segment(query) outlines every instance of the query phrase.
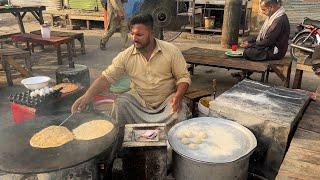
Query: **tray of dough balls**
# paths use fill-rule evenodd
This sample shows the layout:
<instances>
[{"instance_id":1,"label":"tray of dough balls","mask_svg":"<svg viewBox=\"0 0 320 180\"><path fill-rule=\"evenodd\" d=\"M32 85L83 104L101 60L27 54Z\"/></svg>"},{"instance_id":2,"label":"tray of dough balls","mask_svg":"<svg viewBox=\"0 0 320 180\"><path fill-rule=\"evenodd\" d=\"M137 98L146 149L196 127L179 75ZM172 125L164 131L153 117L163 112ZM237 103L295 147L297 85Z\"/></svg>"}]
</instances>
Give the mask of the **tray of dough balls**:
<instances>
[{"instance_id":1,"label":"tray of dough balls","mask_svg":"<svg viewBox=\"0 0 320 180\"><path fill-rule=\"evenodd\" d=\"M221 118L207 117L199 117L180 122L171 128L168 134L168 140L174 151L182 156L195 161L209 163L223 163L235 161L253 151L257 145L256 139L252 132L245 127L235 122Z\"/></svg>"}]
</instances>

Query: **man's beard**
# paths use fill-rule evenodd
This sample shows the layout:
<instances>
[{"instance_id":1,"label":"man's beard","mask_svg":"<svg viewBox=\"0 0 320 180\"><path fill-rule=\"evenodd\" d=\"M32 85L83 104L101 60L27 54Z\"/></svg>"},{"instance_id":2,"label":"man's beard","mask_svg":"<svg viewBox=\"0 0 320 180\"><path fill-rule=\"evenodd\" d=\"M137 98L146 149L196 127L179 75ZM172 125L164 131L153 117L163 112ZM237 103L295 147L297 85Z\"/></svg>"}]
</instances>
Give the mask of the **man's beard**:
<instances>
[{"instance_id":1,"label":"man's beard","mask_svg":"<svg viewBox=\"0 0 320 180\"><path fill-rule=\"evenodd\" d=\"M143 50L144 52L150 43L150 41L149 39L146 43L142 44L139 44L142 46L138 47L136 46L137 49L142 52Z\"/></svg>"}]
</instances>

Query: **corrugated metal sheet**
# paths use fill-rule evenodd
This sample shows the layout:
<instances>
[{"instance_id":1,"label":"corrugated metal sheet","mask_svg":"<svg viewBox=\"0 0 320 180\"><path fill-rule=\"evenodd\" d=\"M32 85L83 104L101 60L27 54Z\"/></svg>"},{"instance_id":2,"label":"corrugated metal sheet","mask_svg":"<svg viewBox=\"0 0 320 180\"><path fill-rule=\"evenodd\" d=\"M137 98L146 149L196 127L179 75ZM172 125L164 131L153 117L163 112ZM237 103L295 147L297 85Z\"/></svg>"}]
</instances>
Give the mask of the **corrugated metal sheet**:
<instances>
[{"instance_id":1,"label":"corrugated metal sheet","mask_svg":"<svg viewBox=\"0 0 320 180\"><path fill-rule=\"evenodd\" d=\"M56 10L57 8L57 4L62 2L60 1L62 0L10 0L10 1L12 5L21 6L46 6L46 9L49 10L53 9Z\"/></svg>"},{"instance_id":2,"label":"corrugated metal sheet","mask_svg":"<svg viewBox=\"0 0 320 180\"><path fill-rule=\"evenodd\" d=\"M304 17L308 17L312 19L320 20L320 0L288 0L283 2L283 5L286 10L286 12L290 21L290 23L298 23L303 21Z\"/></svg>"},{"instance_id":3,"label":"corrugated metal sheet","mask_svg":"<svg viewBox=\"0 0 320 180\"><path fill-rule=\"evenodd\" d=\"M97 10L102 10L102 6L100 0L69 0L69 7L72 9L77 9L90 10L94 10L99 9Z\"/></svg>"}]
</instances>

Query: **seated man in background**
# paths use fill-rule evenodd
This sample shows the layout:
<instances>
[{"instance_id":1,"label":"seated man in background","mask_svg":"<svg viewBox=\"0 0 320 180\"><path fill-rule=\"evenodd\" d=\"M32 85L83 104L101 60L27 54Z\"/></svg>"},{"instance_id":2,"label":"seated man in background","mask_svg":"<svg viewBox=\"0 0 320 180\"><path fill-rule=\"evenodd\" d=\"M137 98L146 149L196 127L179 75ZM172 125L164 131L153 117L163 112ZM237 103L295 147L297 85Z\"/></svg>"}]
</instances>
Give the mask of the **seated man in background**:
<instances>
[{"instance_id":1,"label":"seated man in background","mask_svg":"<svg viewBox=\"0 0 320 180\"><path fill-rule=\"evenodd\" d=\"M283 7L278 4L277 0L261 0L260 6L261 10L264 15L268 16L263 25L261 29L257 38L245 41L240 45L245 48L244 53L244 57L249 60L261 61L266 60L278 60L284 57L287 51L288 47L288 43L290 31L290 26L288 18Z\"/></svg>"},{"instance_id":2,"label":"seated man in background","mask_svg":"<svg viewBox=\"0 0 320 180\"><path fill-rule=\"evenodd\" d=\"M172 44L164 41L159 40L154 37L153 26L153 17L149 14L144 15L138 15L132 18L129 24L133 42L132 46L121 52L115 57L112 63L107 69L103 71L101 76L95 80L87 91L83 96L76 100L72 107L72 112L81 111L84 107L93 97L101 92L119 79L126 73L131 79L131 90L118 96L115 103L115 118L117 122L122 127L127 123L165 123L170 126L174 125L177 121L185 120L188 109L186 104L183 98L191 82L190 76L187 70L186 62L180 50Z\"/></svg>"},{"instance_id":3,"label":"seated man in background","mask_svg":"<svg viewBox=\"0 0 320 180\"><path fill-rule=\"evenodd\" d=\"M284 9L278 2L278 0L261 0L260 5L261 10L263 14L267 16L267 18L264 23L261 29L257 38L249 37L242 42L240 46L244 48L243 55L245 59L256 61L273 60L279 60L284 57L287 51L288 47L288 43L290 31L290 26L289 21ZM249 73L249 75L253 73Z\"/></svg>"}]
</instances>

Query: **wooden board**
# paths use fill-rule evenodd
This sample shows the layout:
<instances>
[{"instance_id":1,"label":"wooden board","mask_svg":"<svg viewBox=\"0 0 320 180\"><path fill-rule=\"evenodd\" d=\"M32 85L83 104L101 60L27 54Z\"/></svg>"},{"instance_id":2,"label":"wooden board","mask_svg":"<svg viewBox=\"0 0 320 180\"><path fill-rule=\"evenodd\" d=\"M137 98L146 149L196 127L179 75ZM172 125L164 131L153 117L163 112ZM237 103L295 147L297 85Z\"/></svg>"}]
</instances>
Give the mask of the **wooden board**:
<instances>
[{"instance_id":1,"label":"wooden board","mask_svg":"<svg viewBox=\"0 0 320 180\"><path fill-rule=\"evenodd\" d=\"M280 169L276 179L320 179L320 118L320 102L311 102L305 113L302 118L295 133Z\"/></svg>"}]
</instances>

